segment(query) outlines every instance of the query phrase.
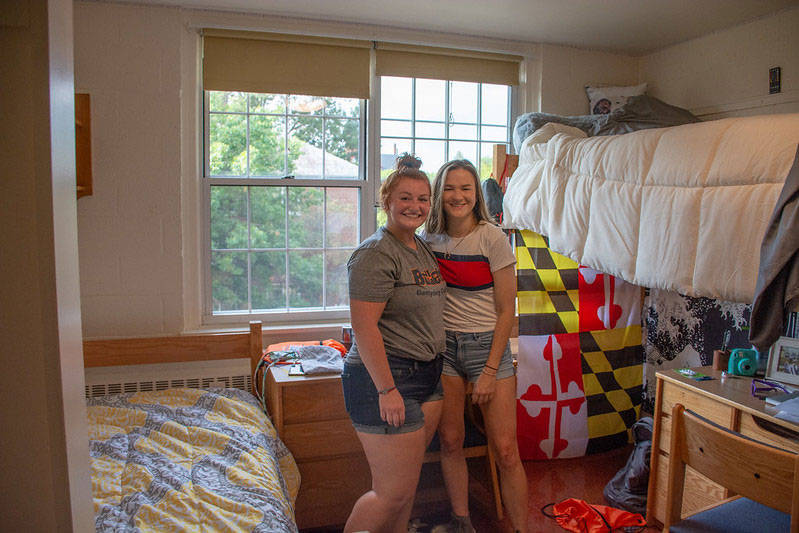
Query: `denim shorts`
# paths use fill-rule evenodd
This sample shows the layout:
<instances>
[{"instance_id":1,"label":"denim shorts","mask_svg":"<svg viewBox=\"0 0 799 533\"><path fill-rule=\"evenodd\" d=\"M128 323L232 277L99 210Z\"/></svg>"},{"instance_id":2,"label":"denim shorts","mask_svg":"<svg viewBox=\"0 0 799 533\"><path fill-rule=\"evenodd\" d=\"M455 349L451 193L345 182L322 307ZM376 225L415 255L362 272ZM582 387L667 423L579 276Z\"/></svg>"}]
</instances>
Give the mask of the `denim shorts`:
<instances>
[{"instance_id":1,"label":"denim shorts","mask_svg":"<svg viewBox=\"0 0 799 533\"><path fill-rule=\"evenodd\" d=\"M399 427L390 425L381 419L378 392L365 366L361 363L345 363L341 378L346 409L357 432L379 434L393 434L408 433L421 429L424 425L424 417L421 407L423 403L443 399L443 390L440 380L442 356L438 355L433 361L423 362L405 358L389 356L388 360L394 382L404 401L405 407L405 423Z\"/></svg>"},{"instance_id":2,"label":"denim shorts","mask_svg":"<svg viewBox=\"0 0 799 533\"><path fill-rule=\"evenodd\" d=\"M458 332L447 330L446 335L446 350L444 356L442 375L462 377L474 383L479 377L488 358L493 339L493 331L479 332ZM513 376L516 372L513 362L509 342L499 362L496 378L500 380Z\"/></svg>"}]
</instances>

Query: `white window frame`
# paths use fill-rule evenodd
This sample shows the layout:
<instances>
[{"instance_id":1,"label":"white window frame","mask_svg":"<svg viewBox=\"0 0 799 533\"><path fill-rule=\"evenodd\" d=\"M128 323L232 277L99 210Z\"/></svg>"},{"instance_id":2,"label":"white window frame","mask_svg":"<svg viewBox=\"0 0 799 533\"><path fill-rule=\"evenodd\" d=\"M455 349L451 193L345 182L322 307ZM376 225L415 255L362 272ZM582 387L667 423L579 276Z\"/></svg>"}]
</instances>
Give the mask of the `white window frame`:
<instances>
[{"instance_id":1,"label":"white window frame","mask_svg":"<svg viewBox=\"0 0 799 533\"><path fill-rule=\"evenodd\" d=\"M293 29L301 33L317 30L322 34L339 35L345 38L369 38L374 34L367 28L351 33L341 33L338 25L331 23L314 23L309 26L307 21L298 21L292 26L291 21L263 19L253 27L252 18L246 15L231 15L220 18L217 14L187 11L185 20L189 31L181 37L181 51L184 62L181 70L182 86L187 89L181 99L183 133L182 198L181 220L184 249L182 298L184 331L219 331L240 325L243 320L257 320L258 316L247 314L205 316L205 294L210 290L205 285L205 274L211 261L205 254L205 240L210 238L209 216L203 184L204 158L203 106L204 93L200 79L200 27L241 27L280 32ZM372 198L373 209L368 209L369 201L362 200L360 227L362 239L376 231L375 210L379 208L378 195L380 170L380 99L379 76L374 74L374 58L373 54L372 75L372 93L367 105L366 144L366 179L362 190L363 198ZM522 83L518 86L512 86L510 106L511 117L519 116L520 110L537 110L540 96L537 90L538 60L536 53L525 46L508 46L498 42L488 46L496 50L524 55ZM305 313L293 312L271 317L265 324L266 330L304 332L325 331L325 335L335 333L333 329L349 323L349 316L342 319L327 315L323 318L313 319ZM460 40L457 47L483 49L488 45L483 40ZM448 46L454 45L430 33L429 44ZM382 32L387 40L402 41L403 32Z\"/></svg>"},{"instance_id":2,"label":"white window frame","mask_svg":"<svg viewBox=\"0 0 799 533\"><path fill-rule=\"evenodd\" d=\"M354 188L359 190L360 203L359 242L374 231L373 224L370 233L365 233L370 224L365 224L366 212L370 211L371 187L368 187L367 124L367 116L371 107L367 100L361 100L359 143L360 144L359 177L342 179L330 178L316 179L302 178L264 177L232 177L210 176L209 145L210 139L209 130L211 113L209 109L209 92L202 89L202 146L200 166L202 170L201 176L202 202L202 257L203 303L202 324L219 325L237 321L244 317L250 320L259 320L265 323L309 323L334 320L346 322L349 317L349 308L336 308L327 310L316 308L297 308L288 310L284 309L263 312L233 311L213 312L212 305L213 299L211 269L211 224L210 202L211 188L218 185L256 187L282 187ZM248 301L251 282L248 278ZM285 276L289 276L288 263ZM325 276L324 267L321 274Z\"/></svg>"}]
</instances>

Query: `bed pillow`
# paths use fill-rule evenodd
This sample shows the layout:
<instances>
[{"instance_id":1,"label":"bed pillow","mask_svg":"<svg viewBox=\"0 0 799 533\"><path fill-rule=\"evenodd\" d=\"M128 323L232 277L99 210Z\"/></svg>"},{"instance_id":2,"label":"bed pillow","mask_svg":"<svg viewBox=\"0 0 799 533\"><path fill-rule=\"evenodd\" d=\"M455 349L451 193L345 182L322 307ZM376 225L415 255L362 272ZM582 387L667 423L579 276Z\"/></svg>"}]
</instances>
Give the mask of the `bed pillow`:
<instances>
[{"instance_id":1,"label":"bed pillow","mask_svg":"<svg viewBox=\"0 0 799 533\"><path fill-rule=\"evenodd\" d=\"M647 84L643 83L636 86L615 86L603 87L587 86L585 87L589 102L589 109L591 114L606 114L619 108L626 104L631 97L637 96L645 93Z\"/></svg>"}]
</instances>

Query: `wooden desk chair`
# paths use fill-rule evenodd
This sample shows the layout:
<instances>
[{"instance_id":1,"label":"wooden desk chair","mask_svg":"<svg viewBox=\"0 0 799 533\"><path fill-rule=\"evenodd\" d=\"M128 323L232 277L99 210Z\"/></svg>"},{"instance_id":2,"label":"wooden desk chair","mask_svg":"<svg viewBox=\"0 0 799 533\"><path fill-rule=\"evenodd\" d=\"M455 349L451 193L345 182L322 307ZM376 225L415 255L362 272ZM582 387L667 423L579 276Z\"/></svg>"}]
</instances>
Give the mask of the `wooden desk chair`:
<instances>
[{"instance_id":1,"label":"wooden desk chair","mask_svg":"<svg viewBox=\"0 0 799 533\"><path fill-rule=\"evenodd\" d=\"M467 390L465 413L467 427L472 424L481 435L485 441L485 453L488 475L490 479L491 489L495 509L498 521L502 520L504 515L497 470L494 454L488 443L482 412L472 401L471 394L473 387L473 383L468 383Z\"/></svg>"},{"instance_id":2,"label":"wooden desk chair","mask_svg":"<svg viewBox=\"0 0 799 533\"><path fill-rule=\"evenodd\" d=\"M687 410L680 403L673 406L666 512L664 531L676 532L789 531L799 533L799 455L752 439L717 425ZM701 474L738 495L682 519L681 510L686 466L690 466Z\"/></svg>"}]
</instances>

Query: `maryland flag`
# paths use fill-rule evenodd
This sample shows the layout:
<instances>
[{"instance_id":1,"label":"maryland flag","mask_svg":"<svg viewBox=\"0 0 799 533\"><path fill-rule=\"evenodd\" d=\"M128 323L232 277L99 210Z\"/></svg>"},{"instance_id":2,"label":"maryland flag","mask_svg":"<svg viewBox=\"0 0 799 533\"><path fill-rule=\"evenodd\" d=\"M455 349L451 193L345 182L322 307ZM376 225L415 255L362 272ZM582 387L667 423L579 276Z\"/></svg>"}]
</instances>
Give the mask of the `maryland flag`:
<instances>
[{"instance_id":1,"label":"maryland flag","mask_svg":"<svg viewBox=\"0 0 799 533\"><path fill-rule=\"evenodd\" d=\"M643 357L641 320L642 289L617 278L583 266L549 249L547 238L527 230L515 232L518 279L519 337L517 398L517 434L522 459L538 459L575 457L606 450L627 444L631 439L630 428L638 418L642 399Z\"/></svg>"}]
</instances>

